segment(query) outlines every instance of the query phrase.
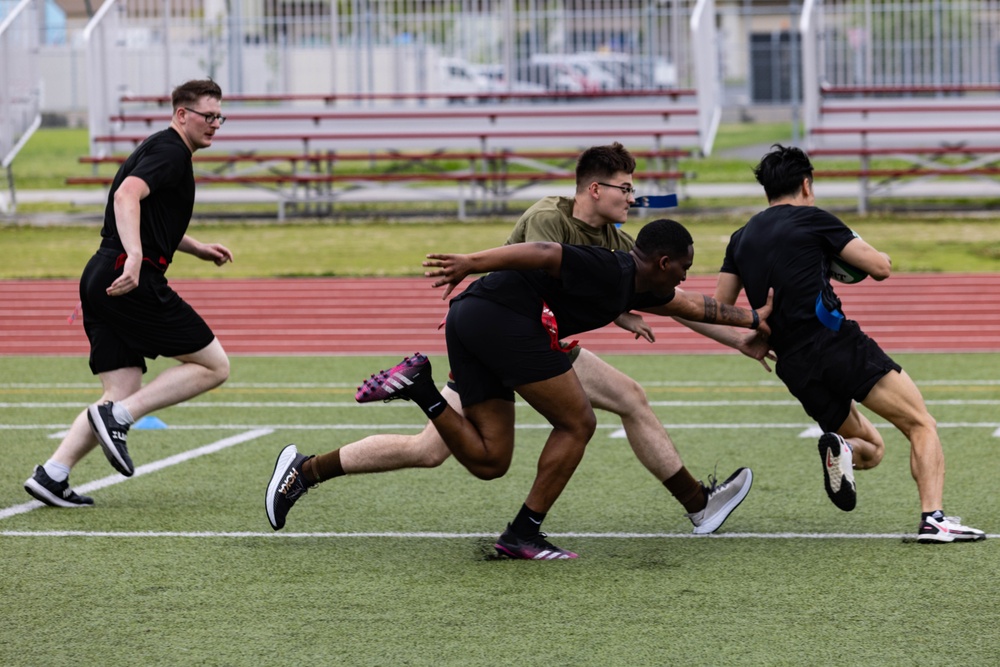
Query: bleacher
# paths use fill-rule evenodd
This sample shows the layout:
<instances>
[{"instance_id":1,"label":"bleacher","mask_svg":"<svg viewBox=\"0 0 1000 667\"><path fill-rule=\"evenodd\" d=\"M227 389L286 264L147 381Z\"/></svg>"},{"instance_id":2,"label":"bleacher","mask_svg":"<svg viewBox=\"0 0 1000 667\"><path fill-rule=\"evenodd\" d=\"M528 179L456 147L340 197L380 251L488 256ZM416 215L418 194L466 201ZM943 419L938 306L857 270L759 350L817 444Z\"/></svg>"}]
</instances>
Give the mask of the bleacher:
<instances>
[{"instance_id":1,"label":"bleacher","mask_svg":"<svg viewBox=\"0 0 1000 667\"><path fill-rule=\"evenodd\" d=\"M825 178L853 178L859 181L859 210L865 211L871 195L899 180L932 179L945 177L992 178L1000 175L1000 96L1000 86L986 91L984 86L910 87L889 86L869 87L842 87L824 86L817 121L808 128L807 146L812 157L851 158L858 160L858 168L817 170L817 176Z\"/></svg>"},{"instance_id":2,"label":"bleacher","mask_svg":"<svg viewBox=\"0 0 1000 667\"><path fill-rule=\"evenodd\" d=\"M851 168L818 168L816 174L819 178L847 178L858 180L858 211L867 212L872 196L891 195L897 185L945 179L996 179L1000 174L1000 86L990 68L983 68L983 53L995 54L991 42L981 41L977 31L998 10L987 2L973 2L964 11L945 17L952 22L939 39L930 39L931 32L919 38L899 41L897 29L927 17L916 17L903 5L882 6L868 15L844 0L833 0L824 4L808 2L802 14L805 146L813 158L847 161ZM964 35L961 49L949 44L956 34Z\"/></svg>"},{"instance_id":3,"label":"bleacher","mask_svg":"<svg viewBox=\"0 0 1000 667\"><path fill-rule=\"evenodd\" d=\"M424 95L344 100L330 95L306 99L247 96L226 97L222 103L227 122L217 131L212 146L194 155L198 184L252 187L272 193L284 218L286 207L313 212L328 210L346 192L368 191L371 201L382 201L390 187L397 202L408 192L415 201L427 200L428 184L453 186L452 197L457 203L459 216L464 218L470 206L496 212L527 186L554 181L573 182L575 159L586 147L620 141L644 164L635 176L648 194L675 192L680 181L692 176L680 171L677 160L697 154L703 141L693 91L674 90L664 94L609 92L584 96L519 96L458 105L442 104L444 96ZM108 185L118 164L149 134L170 124L169 100L161 97L123 98L120 111L110 116L109 133L90 137L95 150L80 159L94 168L92 176L68 179L69 185ZM372 104L362 108L347 103L360 101ZM441 199L440 187L433 196Z\"/></svg>"}]
</instances>

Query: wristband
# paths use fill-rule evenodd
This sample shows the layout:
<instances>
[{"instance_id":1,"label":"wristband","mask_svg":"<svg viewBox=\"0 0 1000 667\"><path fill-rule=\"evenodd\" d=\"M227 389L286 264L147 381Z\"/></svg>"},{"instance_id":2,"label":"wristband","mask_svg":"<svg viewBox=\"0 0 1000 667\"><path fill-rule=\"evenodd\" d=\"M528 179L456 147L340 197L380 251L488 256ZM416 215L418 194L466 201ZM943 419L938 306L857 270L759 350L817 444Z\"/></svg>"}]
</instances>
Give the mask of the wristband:
<instances>
[{"instance_id":1,"label":"wristband","mask_svg":"<svg viewBox=\"0 0 1000 667\"><path fill-rule=\"evenodd\" d=\"M758 329L760 322L759 314L755 309L751 309L752 317L752 323L749 328L752 330Z\"/></svg>"}]
</instances>

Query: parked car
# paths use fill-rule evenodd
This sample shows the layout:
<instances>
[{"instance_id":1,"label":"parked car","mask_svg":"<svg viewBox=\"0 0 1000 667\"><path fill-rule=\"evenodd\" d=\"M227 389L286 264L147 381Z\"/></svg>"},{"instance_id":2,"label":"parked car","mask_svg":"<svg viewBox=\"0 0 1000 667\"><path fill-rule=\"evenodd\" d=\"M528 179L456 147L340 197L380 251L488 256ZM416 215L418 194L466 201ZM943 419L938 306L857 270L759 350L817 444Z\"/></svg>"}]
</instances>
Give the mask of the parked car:
<instances>
[{"instance_id":1,"label":"parked car","mask_svg":"<svg viewBox=\"0 0 1000 667\"><path fill-rule=\"evenodd\" d=\"M534 54L529 61L533 65L547 66L550 70L550 78L556 85L549 90L570 90L588 92L605 90L611 88L614 82L613 77L591 61L566 54Z\"/></svg>"},{"instance_id":2,"label":"parked car","mask_svg":"<svg viewBox=\"0 0 1000 667\"><path fill-rule=\"evenodd\" d=\"M516 79L508 83L503 66L498 64L472 64L460 58L443 58L439 61L440 91L447 93L476 93L476 99L486 102L489 98L483 97L481 93L498 93L545 92L546 86L524 80ZM450 101L464 101L464 98L457 97Z\"/></svg>"}]
</instances>

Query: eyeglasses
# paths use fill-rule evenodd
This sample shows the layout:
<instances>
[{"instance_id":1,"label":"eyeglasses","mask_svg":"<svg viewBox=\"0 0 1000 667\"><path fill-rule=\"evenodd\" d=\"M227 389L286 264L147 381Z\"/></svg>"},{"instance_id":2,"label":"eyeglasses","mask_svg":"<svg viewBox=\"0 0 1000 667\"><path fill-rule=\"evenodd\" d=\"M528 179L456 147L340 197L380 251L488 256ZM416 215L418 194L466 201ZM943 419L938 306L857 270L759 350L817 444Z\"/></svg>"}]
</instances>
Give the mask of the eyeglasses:
<instances>
[{"instance_id":1,"label":"eyeglasses","mask_svg":"<svg viewBox=\"0 0 1000 667\"><path fill-rule=\"evenodd\" d=\"M636 192L635 188L631 185L617 185L599 182L597 182L598 185L617 189L627 196L635 196Z\"/></svg>"},{"instance_id":2,"label":"eyeglasses","mask_svg":"<svg viewBox=\"0 0 1000 667\"><path fill-rule=\"evenodd\" d=\"M218 114L210 114L198 111L187 107L183 107L185 110L203 117L208 124L211 124L218 120L220 126L224 124L226 120L226 117Z\"/></svg>"}]
</instances>

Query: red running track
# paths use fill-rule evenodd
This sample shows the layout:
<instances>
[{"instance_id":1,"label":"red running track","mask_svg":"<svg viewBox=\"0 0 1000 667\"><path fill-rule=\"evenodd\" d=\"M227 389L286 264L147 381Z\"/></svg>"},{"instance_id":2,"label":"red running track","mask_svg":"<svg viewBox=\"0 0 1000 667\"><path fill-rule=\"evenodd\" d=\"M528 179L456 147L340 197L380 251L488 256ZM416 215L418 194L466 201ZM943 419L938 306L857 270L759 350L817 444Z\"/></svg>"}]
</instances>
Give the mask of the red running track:
<instances>
[{"instance_id":1,"label":"red running track","mask_svg":"<svg viewBox=\"0 0 1000 667\"><path fill-rule=\"evenodd\" d=\"M230 354L321 355L445 353L443 333L436 329L448 306L424 278L324 278L320 279L172 280L173 287L204 316ZM837 287L848 316L854 319L889 352L1000 351L1000 274L899 274L880 284L872 280ZM87 341L79 318L67 321L78 301L76 280L0 281L0 355L88 355ZM588 348L599 353L667 354L721 352L727 349L669 320L650 316L658 342L634 341L631 335L613 326L578 337ZM715 276L696 276L684 283L685 289L712 293Z\"/></svg>"}]
</instances>

